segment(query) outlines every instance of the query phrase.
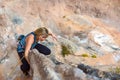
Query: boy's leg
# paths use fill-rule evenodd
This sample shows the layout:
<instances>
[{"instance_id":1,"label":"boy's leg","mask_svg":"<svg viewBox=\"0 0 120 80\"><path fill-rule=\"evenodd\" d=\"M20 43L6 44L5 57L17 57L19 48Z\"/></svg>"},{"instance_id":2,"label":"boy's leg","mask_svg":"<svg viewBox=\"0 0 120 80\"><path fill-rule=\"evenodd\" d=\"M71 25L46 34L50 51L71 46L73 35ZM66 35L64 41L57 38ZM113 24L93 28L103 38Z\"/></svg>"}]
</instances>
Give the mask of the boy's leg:
<instances>
[{"instance_id":1,"label":"boy's leg","mask_svg":"<svg viewBox=\"0 0 120 80\"><path fill-rule=\"evenodd\" d=\"M21 59L23 60L21 60L22 64L20 67L24 74L25 72L25 75L27 75L29 70L30 70L30 66L26 59L22 57L25 55L23 53L25 52L22 52L18 53L18 54L20 58Z\"/></svg>"},{"instance_id":2,"label":"boy's leg","mask_svg":"<svg viewBox=\"0 0 120 80\"><path fill-rule=\"evenodd\" d=\"M47 47L43 45L38 43L35 47L39 52L45 55L49 55L51 52L51 50Z\"/></svg>"}]
</instances>

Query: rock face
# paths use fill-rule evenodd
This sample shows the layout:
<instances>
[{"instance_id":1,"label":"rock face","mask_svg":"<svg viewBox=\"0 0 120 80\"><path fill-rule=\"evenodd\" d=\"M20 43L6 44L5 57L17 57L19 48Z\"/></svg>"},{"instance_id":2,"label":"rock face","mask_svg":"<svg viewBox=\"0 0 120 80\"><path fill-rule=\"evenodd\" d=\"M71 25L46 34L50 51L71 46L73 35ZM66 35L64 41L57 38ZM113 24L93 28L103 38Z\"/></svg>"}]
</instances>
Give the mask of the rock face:
<instances>
[{"instance_id":1,"label":"rock face","mask_svg":"<svg viewBox=\"0 0 120 80\"><path fill-rule=\"evenodd\" d=\"M68 65L62 64L57 65L55 64L48 58L44 55L40 53L36 50L33 50L30 54L29 56L30 62L32 68L33 74L33 80L84 80L86 79L86 75L80 70L77 68L72 67Z\"/></svg>"},{"instance_id":2,"label":"rock face","mask_svg":"<svg viewBox=\"0 0 120 80\"><path fill-rule=\"evenodd\" d=\"M88 76L81 70L77 68L73 67L69 65L61 64L57 65L53 63L50 59L45 56L37 51L38 50L33 50L30 54L29 56L31 67L33 74L32 72L33 78L32 80L88 80L90 79L86 77ZM85 67L83 66L83 68L87 68ZM95 80L97 79L92 79Z\"/></svg>"},{"instance_id":3,"label":"rock face","mask_svg":"<svg viewBox=\"0 0 120 80\"><path fill-rule=\"evenodd\" d=\"M22 34L26 35L27 34L39 27L44 26L45 26L50 29L53 33L57 35L58 41L54 41L51 37L48 37L46 41L40 43L50 48L52 52L51 51L51 55L48 56L48 58L43 55L38 55L36 51L35 52L33 51L30 57L31 63L31 65L33 69L33 79L36 80L42 80L46 79L51 80L49 79L58 80L90 80L90 79L94 80L99 80L99 77L88 75L89 74L83 72L77 68L71 66L75 66L81 63L86 64L90 66L97 66L99 70L100 69L104 69L102 70L108 71L108 68L103 68L107 66L119 66L120 58L120 37L119 39L120 34L120 30L119 25L120 27L120 20L119 22L120 16L120 0L91 0L93 1L87 0L0 0L0 73L3 80L7 80L8 75L7 73L11 72L16 64L19 62L19 58L16 51L17 41L16 41L19 35ZM22 80L27 80L21 77L23 77L21 72L20 71L18 65L15 69L14 73L12 75L12 80L16 79L18 78ZM65 64L56 65L60 63L58 62L60 62ZM83 57L83 56L87 54L87 57ZM68 54L64 56L62 54ZM104 66L100 68L99 67L99 66Z\"/></svg>"},{"instance_id":4,"label":"rock face","mask_svg":"<svg viewBox=\"0 0 120 80\"><path fill-rule=\"evenodd\" d=\"M93 75L99 78L103 79L107 78L111 80L119 80L120 79L120 75L111 73L109 72L101 71L97 69L91 68L90 66L82 64L81 64L77 66L79 67L78 68L82 70L83 70L83 72L87 73L85 74Z\"/></svg>"},{"instance_id":5,"label":"rock face","mask_svg":"<svg viewBox=\"0 0 120 80\"><path fill-rule=\"evenodd\" d=\"M83 64L78 65L78 69L77 67L72 67L72 66L61 63L62 64L57 64L57 65L55 64L48 58L44 55L40 53L36 50L35 49L31 51L29 57L31 67L32 71L32 76L33 76L32 80L89 80L90 77L87 76L90 75L93 77L96 77L96 79L93 78L93 80L99 80L97 79L103 80L101 79L106 80L104 79L111 80L118 80L120 79L120 75L111 73L109 72L101 71L97 69L92 68L89 66L87 66Z\"/></svg>"}]
</instances>

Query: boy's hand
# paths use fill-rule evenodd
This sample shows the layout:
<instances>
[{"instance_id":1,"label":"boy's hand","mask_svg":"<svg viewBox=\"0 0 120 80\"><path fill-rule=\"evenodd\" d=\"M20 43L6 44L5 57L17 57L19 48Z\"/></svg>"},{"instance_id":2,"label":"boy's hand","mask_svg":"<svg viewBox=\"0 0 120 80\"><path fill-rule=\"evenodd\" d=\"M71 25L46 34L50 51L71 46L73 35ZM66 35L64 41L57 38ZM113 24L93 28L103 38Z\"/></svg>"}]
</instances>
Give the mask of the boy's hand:
<instances>
[{"instance_id":1,"label":"boy's hand","mask_svg":"<svg viewBox=\"0 0 120 80\"><path fill-rule=\"evenodd\" d=\"M57 37L55 35L51 34L48 35L52 36L53 40L56 40L57 42Z\"/></svg>"}]
</instances>

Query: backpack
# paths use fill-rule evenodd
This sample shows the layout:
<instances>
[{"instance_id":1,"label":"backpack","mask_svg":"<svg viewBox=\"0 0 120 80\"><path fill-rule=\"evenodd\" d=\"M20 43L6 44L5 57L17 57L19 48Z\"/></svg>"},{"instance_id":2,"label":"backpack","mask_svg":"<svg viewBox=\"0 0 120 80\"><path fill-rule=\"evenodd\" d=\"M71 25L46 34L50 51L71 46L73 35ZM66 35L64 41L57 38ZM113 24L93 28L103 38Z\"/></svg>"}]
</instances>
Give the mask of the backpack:
<instances>
[{"instance_id":1,"label":"backpack","mask_svg":"<svg viewBox=\"0 0 120 80\"><path fill-rule=\"evenodd\" d=\"M26 35L20 35L17 40L18 41L22 40L25 36Z\"/></svg>"}]
</instances>

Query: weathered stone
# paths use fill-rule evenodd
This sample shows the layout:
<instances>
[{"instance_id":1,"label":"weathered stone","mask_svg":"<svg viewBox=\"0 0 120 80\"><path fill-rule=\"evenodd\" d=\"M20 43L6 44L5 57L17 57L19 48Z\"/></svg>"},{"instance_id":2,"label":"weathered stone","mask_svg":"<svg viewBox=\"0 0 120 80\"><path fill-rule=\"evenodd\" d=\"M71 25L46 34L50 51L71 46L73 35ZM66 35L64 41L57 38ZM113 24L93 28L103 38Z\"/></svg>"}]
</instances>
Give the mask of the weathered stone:
<instances>
[{"instance_id":1,"label":"weathered stone","mask_svg":"<svg viewBox=\"0 0 120 80\"><path fill-rule=\"evenodd\" d=\"M55 64L42 54L38 53L37 50L32 50L34 51L29 54L31 54L30 58L30 62L33 72L33 78L34 80L37 78L35 77L39 77L36 79L45 80L60 80L59 76L57 74L54 69L55 68Z\"/></svg>"},{"instance_id":2,"label":"weathered stone","mask_svg":"<svg viewBox=\"0 0 120 80\"><path fill-rule=\"evenodd\" d=\"M97 69L95 69L87 65L81 64L79 64L78 67L80 69L84 71L82 72L85 72L87 74L98 77L98 78L105 79L107 78L111 80L119 80L120 79L120 75L118 74L113 73L109 72L101 71Z\"/></svg>"},{"instance_id":3,"label":"weathered stone","mask_svg":"<svg viewBox=\"0 0 120 80\"><path fill-rule=\"evenodd\" d=\"M49 47L51 50L51 54L48 58L47 56L47 61L50 61L50 66L46 63L42 59L36 58L36 55L32 55L33 65L32 64L30 65L34 67L34 72L36 72L37 73L32 76L38 76L33 78L35 80L39 80L45 77L45 79L59 79L57 78L68 80L74 79L82 79L84 80L86 73L82 73L82 71L72 67L69 65L75 65L80 62L87 63L91 65L104 65L113 64L118 65L120 60L119 49L120 51L120 38L117 36L120 36L119 27L120 23L119 18L120 20L120 4L119 6L120 0L90 0L92 1L86 0L0 0L0 54L0 61L5 62L0 64L0 66L4 66L3 71L0 72L1 73L6 77L9 70L13 69L14 65L17 63L15 54L17 56L15 39L17 39L17 36L21 34L27 34L32 31L33 31L37 28L43 26L45 26L51 29L54 33L63 37L67 36L67 39L63 38L58 40L56 44L54 40L52 42L48 42L44 44ZM83 53L98 54L102 56L107 53L106 52L110 53L113 56L106 55L104 55L108 57L99 57L99 56L95 59L88 59L87 61L79 55ZM88 69L86 72L88 71L90 75L90 79L86 78L89 80L99 80L98 76L99 77L103 77L105 73L94 70L93 71ZM70 51L74 54L67 57L68 58L61 56L61 44L63 44L69 48L69 52ZM21 75L19 68L16 69L16 74L14 74L12 80L16 76ZM6 55L6 51L9 54L9 58L6 60L3 55ZM113 28L109 27L113 25L116 26L117 30ZM39 71L44 72L44 73L43 77L39 72ZM40 64L44 64L46 65L42 67L41 67ZM56 75L53 77L54 73L59 75ZM98 34L96 31L103 34ZM77 56L75 53L78 50ZM27 80L25 79L21 79L20 77L20 80ZM104 22L108 24L108 25L104 24ZM90 33L93 36L89 36ZM57 67L63 67L60 69ZM73 42L70 40L74 40ZM62 62L62 64L60 63L58 62ZM61 72L65 72L65 74L63 73ZM81 78L81 76L85 76L83 77ZM13 57L10 56L11 54ZM71 77L67 76L70 75ZM97 77L93 76L96 75ZM104 77L103 80L105 80ZM76 40L75 38L76 35ZM36 61L39 60L41 61ZM51 73L53 74L48 74ZM78 75L81 74L80 76ZM48 75L47 77L45 76Z\"/></svg>"},{"instance_id":4,"label":"weathered stone","mask_svg":"<svg viewBox=\"0 0 120 80\"><path fill-rule=\"evenodd\" d=\"M48 58L42 54L40 53L36 50L32 50L30 53L29 57L31 66L33 73L33 80L86 80L86 76L80 69L72 67L69 65L62 64L56 65Z\"/></svg>"}]
</instances>

